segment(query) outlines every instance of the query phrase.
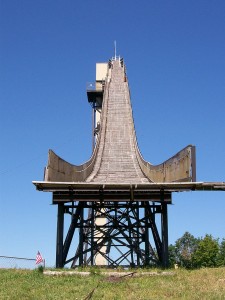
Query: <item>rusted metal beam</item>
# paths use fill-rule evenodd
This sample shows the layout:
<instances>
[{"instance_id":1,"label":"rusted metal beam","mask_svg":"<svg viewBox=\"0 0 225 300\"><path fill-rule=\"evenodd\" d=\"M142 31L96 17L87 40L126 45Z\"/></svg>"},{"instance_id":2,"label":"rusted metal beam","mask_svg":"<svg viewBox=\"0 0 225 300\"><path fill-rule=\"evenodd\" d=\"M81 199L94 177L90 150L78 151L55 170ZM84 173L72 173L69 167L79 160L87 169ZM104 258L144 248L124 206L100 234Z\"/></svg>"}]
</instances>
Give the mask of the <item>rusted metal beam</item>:
<instances>
[{"instance_id":1,"label":"rusted metal beam","mask_svg":"<svg viewBox=\"0 0 225 300\"><path fill-rule=\"evenodd\" d=\"M65 212L63 203L59 203L61 204L58 204L58 208L57 225L57 233L56 252L56 268L62 268L64 267L63 258L63 240L64 222L64 212Z\"/></svg>"}]
</instances>

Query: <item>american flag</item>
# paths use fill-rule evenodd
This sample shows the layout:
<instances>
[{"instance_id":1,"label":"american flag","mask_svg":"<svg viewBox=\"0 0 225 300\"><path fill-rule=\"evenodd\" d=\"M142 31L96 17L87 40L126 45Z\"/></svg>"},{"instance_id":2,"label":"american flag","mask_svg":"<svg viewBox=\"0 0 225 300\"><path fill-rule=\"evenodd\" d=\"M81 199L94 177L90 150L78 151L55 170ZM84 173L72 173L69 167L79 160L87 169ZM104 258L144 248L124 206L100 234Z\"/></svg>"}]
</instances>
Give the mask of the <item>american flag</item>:
<instances>
[{"instance_id":1,"label":"american flag","mask_svg":"<svg viewBox=\"0 0 225 300\"><path fill-rule=\"evenodd\" d=\"M39 251L38 252L36 256L36 264L39 264L44 261Z\"/></svg>"}]
</instances>

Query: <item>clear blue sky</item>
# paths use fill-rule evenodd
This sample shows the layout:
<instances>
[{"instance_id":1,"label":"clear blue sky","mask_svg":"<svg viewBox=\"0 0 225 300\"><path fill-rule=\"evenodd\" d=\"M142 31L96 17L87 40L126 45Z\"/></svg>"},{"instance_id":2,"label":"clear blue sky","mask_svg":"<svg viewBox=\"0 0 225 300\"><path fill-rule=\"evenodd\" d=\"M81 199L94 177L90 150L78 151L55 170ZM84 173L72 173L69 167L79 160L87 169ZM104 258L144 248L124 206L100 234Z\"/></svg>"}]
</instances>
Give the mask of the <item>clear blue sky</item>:
<instances>
[{"instance_id":1,"label":"clear blue sky","mask_svg":"<svg viewBox=\"0 0 225 300\"><path fill-rule=\"evenodd\" d=\"M34 258L38 250L43 254L49 266L53 266L55 262L56 224L56 206L51 206L51 193L36 192L31 180L42 180L49 147L70 163L81 164L91 156L91 108L87 102L86 93L86 83L95 80L95 62L106 62L113 54L113 41L117 40L117 53L124 57L129 81L136 129L139 145L144 158L154 164L162 162L190 143L196 145L197 153L197 181L225 181L225 1L197 0L128 1L40 0L36 1L24 0L0 0L0 112L1 138L0 157L1 161L0 180L0 255L27 257ZM198 238L210 232L215 238L225 238L225 192L191 192L174 194L173 205L169 207L169 242L172 243L188 231Z\"/></svg>"}]
</instances>

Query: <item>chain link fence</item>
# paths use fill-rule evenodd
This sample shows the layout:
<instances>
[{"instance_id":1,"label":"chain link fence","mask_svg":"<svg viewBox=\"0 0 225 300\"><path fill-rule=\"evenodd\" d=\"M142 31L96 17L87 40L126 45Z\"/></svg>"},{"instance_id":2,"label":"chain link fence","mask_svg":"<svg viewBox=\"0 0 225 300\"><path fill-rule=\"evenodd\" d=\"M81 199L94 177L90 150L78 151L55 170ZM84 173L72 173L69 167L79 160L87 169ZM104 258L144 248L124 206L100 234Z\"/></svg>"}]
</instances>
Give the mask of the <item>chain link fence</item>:
<instances>
[{"instance_id":1,"label":"chain link fence","mask_svg":"<svg viewBox=\"0 0 225 300\"><path fill-rule=\"evenodd\" d=\"M0 270L1 268L8 269L12 269L10 268L19 269L33 269L37 268L36 261L36 259L23 258L15 257L4 256L0 256ZM41 264L37 265L40 266Z\"/></svg>"}]
</instances>

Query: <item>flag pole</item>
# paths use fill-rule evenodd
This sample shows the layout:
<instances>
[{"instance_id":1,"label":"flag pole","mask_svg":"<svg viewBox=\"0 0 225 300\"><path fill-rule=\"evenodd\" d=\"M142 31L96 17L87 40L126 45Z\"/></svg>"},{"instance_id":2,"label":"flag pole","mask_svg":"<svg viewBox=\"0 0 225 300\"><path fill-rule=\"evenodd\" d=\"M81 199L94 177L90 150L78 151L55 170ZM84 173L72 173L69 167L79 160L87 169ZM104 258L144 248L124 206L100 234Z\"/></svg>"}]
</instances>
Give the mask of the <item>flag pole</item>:
<instances>
[{"instance_id":1,"label":"flag pole","mask_svg":"<svg viewBox=\"0 0 225 300\"><path fill-rule=\"evenodd\" d=\"M116 59L116 41L115 39L114 44L115 56L115 61Z\"/></svg>"}]
</instances>

